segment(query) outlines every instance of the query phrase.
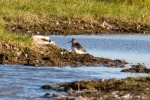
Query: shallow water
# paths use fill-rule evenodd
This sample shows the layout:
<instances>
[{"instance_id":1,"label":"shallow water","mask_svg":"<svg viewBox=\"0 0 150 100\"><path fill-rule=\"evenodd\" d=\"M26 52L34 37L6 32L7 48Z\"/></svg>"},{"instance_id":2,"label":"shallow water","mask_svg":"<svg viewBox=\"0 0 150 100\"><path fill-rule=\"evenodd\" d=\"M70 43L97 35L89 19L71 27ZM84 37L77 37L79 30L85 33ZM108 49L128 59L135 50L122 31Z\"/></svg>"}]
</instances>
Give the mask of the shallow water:
<instances>
[{"instance_id":1,"label":"shallow water","mask_svg":"<svg viewBox=\"0 0 150 100\"><path fill-rule=\"evenodd\" d=\"M69 66L64 68L48 67L40 67L12 65L0 65L1 70L0 71L0 99L5 100L42 100L45 98L39 98L43 95L48 92L49 93L56 93L56 91L48 90L44 90L40 88L43 85L47 84L51 85L55 85L57 83L65 82L69 82L86 79L90 80L93 79L98 79L103 78L107 79L114 78L124 78L130 76L138 76L149 75L147 74L126 73L120 72L123 68L116 68L94 67L88 67L70 68ZM50 36L50 38L54 40L58 45L58 46L66 49L71 50L71 44L67 43L74 37L79 42L80 42L87 51L89 53L95 56L101 57L105 57L113 59L124 59L128 62L137 64L138 63L143 63L148 67L150 67L149 59L150 57L150 36L134 35L112 35L108 36L104 35L98 36L83 36L79 35L81 36Z\"/></svg>"},{"instance_id":2,"label":"shallow water","mask_svg":"<svg viewBox=\"0 0 150 100\"><path fill-rule=\"evenodd\" d=\"M99 36L95 35L87 36L77 35L79 36L50 36L50 38L54 40L58 45L60 47L65 48L69 50L71 50L71 42L70 44L67 42L71 41L72 38L75 38L78 42L82 44L82 45L87 51L89 53L95 56L108 58L115 59L123 59L130 63L135 64L139 63L143 64L143 63L149 67L150 69L150 60L149 62L150 54L150 35L101 35Z\"/></svg>"},{"instance_id":3,"label":"shallow water","mask_svg":"<svg viewBox=\"0 0 150 100\"><path fill-rule=\"evenodd\" d=\"M43 85L47 84L51 85L55 85L57 83L65 82L69 82L86 79L88 80L95 79L106 78L104 79L115 78L122 78L130 76L137 76L148 75L146 74L138 74L124 73L119 71L123 68L115 68L95 67L88 67L73 68L67 67L63 68L47 67L36 67L28 66L8 65L0 65L1 70L0 77L0 99L3 100L27 100L25 99L32 100L42 100L45 98L40 98L46 93L57 93L56 91L48 90L44 90L40 88ZM58 93L62 93L64 92L60 92Z\"/></svg>"}]
</instances>

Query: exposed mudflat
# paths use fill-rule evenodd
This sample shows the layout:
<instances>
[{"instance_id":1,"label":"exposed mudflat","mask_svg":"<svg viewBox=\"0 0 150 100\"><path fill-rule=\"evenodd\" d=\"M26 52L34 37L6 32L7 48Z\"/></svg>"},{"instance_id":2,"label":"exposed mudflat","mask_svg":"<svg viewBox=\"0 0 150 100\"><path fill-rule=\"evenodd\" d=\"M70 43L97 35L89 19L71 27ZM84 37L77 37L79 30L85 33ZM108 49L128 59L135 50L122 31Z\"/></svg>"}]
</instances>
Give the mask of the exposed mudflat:
<instances>
[{"instance_id":1,"label":"exposed mudflat","mask_svg":"<svg viewBox=\"0 0 150 100\"><path fill-rule=\"evenodd\" d=\"M128 72L141 73L150 73L150 69L148 68L146 68L146 66L139 64L137 65L132 65L132 68L123 69L122 72Z\"/></svg>"},{"instance_id":2,"label":"exposed mudflat","mask_svg":"<svg viewBox=\"0 0 150 100\"><path fill-rule=\"evenodd\" d=\"M54 86L45 85L40 88L47 89L53 89L57 91L67 91L68 93L69 94L60 95L56 95L47 93L42 97L47 98L66 98L68 100L67 98L72 98L71 97L77 98L81 98L82 100L86 99L84 100L127 100L125 99L132 100L148 100L150 97L149 95L150 91L150 87L149 83L150 81L150 77L138 77L132 78L134 77L127 77L129 78L122 79L116 80L118 79L110 79L106 80L104 79L87 81L87 80L71 82L70 83L66 83L58 84ZM69 100L73 100L72 99L69 99ZM73 99L74 100L76 100L77 99Z\"/></svg>"},{"instance_id":3,"label":"exposed mudflat","mask_svg":"<svg viewBox=\"0 0 150 100\"><path fill-rule=\"evenodd\" d=\"M83 65L88 66L98 66L117 67L124 67L125 64L128 62L119 60L114 60L103 58L101 58L95 57L89 54L76 54L65 49L59 48L55 46L51 45L38 45L32 44L27 46L22 43L9 42L1 41L0 44L0 63L3 64L19 64L23 65L42 66L55 66L62 67L67 66L78 67Z\"/></svg>"},{"instance_id":4,"label":"exposed mudflat","mask_svg":"<svg viewBox=\"0 0 150 100\"><path fill-rule=\"evenodd\" d=\"M59 35L63 35L88 34L118 34L123 34L138 33L142 34L149 33L150 31L150 25L147 23L146 23L135 21L119 19L108 17L101 17L98 19L89 19L85 18L71 17L72 18L67 17L59 16L61 17L53 16L33 16L29 15L31 16L7 16L3 17L3 19L4 25L6 30L14 32L23 33L43 34L48 35L53 35L51 34ZM107 23L104 23L105 22Z\"/></svg>"}]
</instances>

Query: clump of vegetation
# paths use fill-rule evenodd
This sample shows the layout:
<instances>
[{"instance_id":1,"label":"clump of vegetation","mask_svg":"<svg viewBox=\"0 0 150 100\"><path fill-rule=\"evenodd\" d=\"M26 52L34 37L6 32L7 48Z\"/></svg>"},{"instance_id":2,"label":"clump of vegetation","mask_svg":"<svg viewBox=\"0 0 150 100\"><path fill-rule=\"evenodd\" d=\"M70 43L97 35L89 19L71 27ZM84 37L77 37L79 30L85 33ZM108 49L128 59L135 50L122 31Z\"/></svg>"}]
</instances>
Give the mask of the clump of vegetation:
<instances>
[{"instance_id":1,"label":"clump of vegetation","mask_svg":"<svg viewBox=\"0 0 150 100\"><path fill-rule=\"evenodd\" d=\"M0 40L3 41L11 41L22 42L26 44L31 44L32 42L32 38L31 40L30 36L25 35L16 33L13 33L13 34L9 32L3 32L1 33L0 34Z\"/></svg>"}]
</instances>

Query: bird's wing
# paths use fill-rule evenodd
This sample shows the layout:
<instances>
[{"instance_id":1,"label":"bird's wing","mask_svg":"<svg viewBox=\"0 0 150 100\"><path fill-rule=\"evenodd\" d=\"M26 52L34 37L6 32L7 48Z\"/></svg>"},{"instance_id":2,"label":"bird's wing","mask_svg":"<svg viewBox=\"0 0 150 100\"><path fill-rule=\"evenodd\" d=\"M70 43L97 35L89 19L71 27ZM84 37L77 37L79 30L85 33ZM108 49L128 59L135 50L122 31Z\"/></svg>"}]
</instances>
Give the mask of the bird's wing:
<instances>
[{"instance_id":1,"label":"bird's wing","mask_svg":"<svg viewBox=\"0 0 150 100\"><path fill-rule=\"evenodd\" d=\"M41 38L41 40L45 41L49 41L49 40L45 38Z\"/></svg>"},{"instance_id":2,"label":"bird's wing","mask_svg":"<svg viewBox=\"0 0 150 100\"><path fill-rule=\"evenodd\" d=\"M81 46L83 45L80 45L77 41L75 44L77 48L77 50L83 49L81 50L85 52L87 51Z\"/></svg>"}]
</instances>

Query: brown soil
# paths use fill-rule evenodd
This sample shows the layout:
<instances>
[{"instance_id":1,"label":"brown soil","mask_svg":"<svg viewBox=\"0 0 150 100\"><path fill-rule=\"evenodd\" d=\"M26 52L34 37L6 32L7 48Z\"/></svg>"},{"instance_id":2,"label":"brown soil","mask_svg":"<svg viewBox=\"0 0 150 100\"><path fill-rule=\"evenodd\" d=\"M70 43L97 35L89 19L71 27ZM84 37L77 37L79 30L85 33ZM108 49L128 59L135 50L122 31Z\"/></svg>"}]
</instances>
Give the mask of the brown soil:
<instances>
[{"instance_id":1,"label":"brown soil","mask_svg":"<svg viewBox=\"0 0 150 100\"><path fill-rule=\"evenodd\" d=\"M75 67L84 66L82 65L89 66L98 66L117 67L124 67L125 64L127 64L127 62L119 60L114 60L103 58L101 58L95 57L89 54L76 54L65 49L59 48L55 46L51 45L38 45L32 44L27 46L22 43L11 42L7 42L1 41L0 44L0 63L3 64L19 64L23 65L42 66L56 66L61 67L69 65L70 66Z\"/></svg>"},{"instance_id":2,"label":"brown soil","mask_svg":"<svg viewBox=\"0 0 150 100\"><path fill-rule=\"evenodd\" d=\"M52 87L48 89L60 90L59 91L61 90L57 88L61 88L64 87L64 90L60 89L63 91L68 91L68 92L67 96L82 97L87 99L88 100L124 100L141 100L141 99L145 100L149 100L150 96L149 94L150 92L150 86L149 81L150 83L150 77L138 77L132 78L134 77L127 77L129 78L121 79L115 79L103 80L105 79L96 80L86 81L88 80L78 81L67 83L58 84L55 86L50 86ZM46 86L42 86L43 89L45 89L45 87ZM68 100L67 98L66 100ZM46 88L47 89L49 88Z\"/></svg>"},{"instance_id":3,"label":"brown soil","mask_svg":"<svg viewBox=\"0 0 150 100\"><path fill-rule=\"evenodd\" d=\"M146 66L140 64L138 65L132 65L132 68L123 69L122 72L129 72L142 73L150 73L150 69L146 68Z\"/></svg>"},{"instance_id":4,"label":"brown soil","mask_svg":"<svg viewBox=\"0 0 150 100\"><path fill-rule=\"evenodd\" d=\"M4 27L5 25L6 30L21 33L25 33L40 34L53 35L51 34L60 35L66 35L85 34L117 34L115 33L121 34L125 34L138 33L142 34L149 33L150 31L150 26L149 24L136 21L126 20L113 18L107 17L101 17L98 19L92 19L82 18L72 17L70 18L66 17L48 16L33 16L29 15L31 16L24 16L26 17L20 16L7 16L3 17ZM113 27L108 28L106 25L106 27L102 26L102 25L104 21L105 21L111 25Z\"/></svg>"}]
</instances>

